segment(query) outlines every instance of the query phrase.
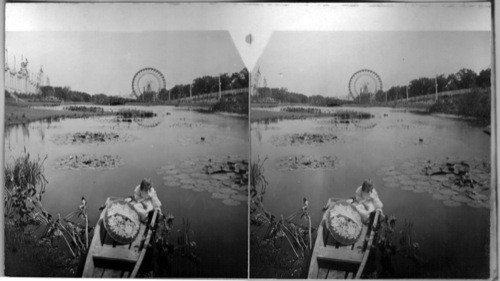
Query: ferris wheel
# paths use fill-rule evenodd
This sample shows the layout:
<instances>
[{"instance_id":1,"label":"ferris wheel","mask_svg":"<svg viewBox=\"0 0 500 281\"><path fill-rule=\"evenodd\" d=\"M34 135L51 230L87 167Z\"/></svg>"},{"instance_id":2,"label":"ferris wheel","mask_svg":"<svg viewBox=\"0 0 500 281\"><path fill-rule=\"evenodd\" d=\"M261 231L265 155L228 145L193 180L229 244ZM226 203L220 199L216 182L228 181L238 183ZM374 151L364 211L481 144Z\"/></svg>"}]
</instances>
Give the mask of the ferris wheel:
<instances>
[{"instance_id":1,"label":"ferris wheel","mask_svg":"<svg viewBox=\"0 0 500 281\"><path fill-rule=\"evenodd\" d=\"M349 81L349 95L354 101L362 94L369 94L373 95L383 89L382 81L379 75L375 72L371 70L367 69L361 69L352 75Z\"/></svg>"},{"instance_id":2,"label":"ferris wheel","mask_svg":"<svg viewBox=\"0 0 500 281\"><path fill-rule=\"evenodd\" d=\"M160 71L156 69L151 67L147 67L140 70L135 74L132 80L132 94L138 99L143 93L148 92L154 92L158 94L161 89L166 89L166 81L163 75Z\"/></svg>"}]
</instances>

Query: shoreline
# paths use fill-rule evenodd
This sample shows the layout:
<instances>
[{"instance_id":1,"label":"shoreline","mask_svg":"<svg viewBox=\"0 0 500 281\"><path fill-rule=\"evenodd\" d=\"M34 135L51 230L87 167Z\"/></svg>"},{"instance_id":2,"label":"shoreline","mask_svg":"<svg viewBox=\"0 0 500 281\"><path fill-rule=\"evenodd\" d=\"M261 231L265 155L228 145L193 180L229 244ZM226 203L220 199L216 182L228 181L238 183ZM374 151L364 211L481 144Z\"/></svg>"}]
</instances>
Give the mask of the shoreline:
<instances>
[{"instance_id":1,"label":"shoreline","mask_svg":"<svg viewBox=\"0 0 500 281\"><path fill-rule=\"evenodd\" d=\"M33 122L50 120L54 119L75 118L86 118L96 116L109 116L114 114L111 112L84 112L65 110L60 110L54 109L50 107L42 109L38 108L33 108L29 106L16 105L10 104L5 104L4 121L5 127L9 127L19 125L28 124Z\"/></svg>"},{"instance_id":2,"label":"shoreline","mask_svg":"<svg viewBox=\"0 0 500 281\"><path fill-rule=\"evenodd\" d=\"M41 104L37 103L18 103L6 102L4 108L4 124L6 128L20 125L24 125L35 122L52 120L56 120L68 118L83 118L109 116L116 115L116 112L106 111L102 112L80 111L62 110L53 108L53 106L47 106L43 108L40 108ZM216 111L212 111L211 107L203 106L184 105L178 106L173 105L173 106L182 110L192 110L203 113L212 114L218 114L223 116L227 116L239 118L244 118L249 115L236 112ZM99 107L99 105L88 103L79 103L78 106ZM142 104L134 104L133 106L137 106ZM158 106L168 106L159 104ZM152 105L143 105L147 107ZM68 104L69 106L76 104Z\"/></svg>"}]
</instances>

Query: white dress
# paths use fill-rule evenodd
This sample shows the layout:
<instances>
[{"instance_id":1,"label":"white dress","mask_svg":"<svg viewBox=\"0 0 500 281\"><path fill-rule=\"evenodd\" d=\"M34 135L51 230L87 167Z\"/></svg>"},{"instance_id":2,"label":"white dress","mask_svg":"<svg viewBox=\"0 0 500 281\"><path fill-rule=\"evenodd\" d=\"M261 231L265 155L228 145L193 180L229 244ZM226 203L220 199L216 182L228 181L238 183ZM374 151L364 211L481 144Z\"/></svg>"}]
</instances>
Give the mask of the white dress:
<instances>
[{"instance_id":1,"label":"white dress","mask_svg":"<svg viewBox=\"0 0 500 281\"><path fill-rule=\"evenodd\" d=\"M147 217L149 212L156 208L160 208L162 205L160 201L157 196L156 192L152 186L148 192L141 189L139 184L134 191L134 198L136 202L133 205L136 210L139 214L142 221L144 221Z\"/></svg>"},{"instance_id":2,"label":"white dress","mask_svg":"<svg viewBox=\"0 0 500 281\"><path fill-rule=\"evenodd\" d=\"M378 194L375 189L368 193L363 191L361 186L359 186L356 191L356 199L359 204L355 204L356 209L357 209L361 216L363 221L365 222L368 220L370 213L378 209L383 209L383 204L379 198Z\"/></svg>"}]
</instances>

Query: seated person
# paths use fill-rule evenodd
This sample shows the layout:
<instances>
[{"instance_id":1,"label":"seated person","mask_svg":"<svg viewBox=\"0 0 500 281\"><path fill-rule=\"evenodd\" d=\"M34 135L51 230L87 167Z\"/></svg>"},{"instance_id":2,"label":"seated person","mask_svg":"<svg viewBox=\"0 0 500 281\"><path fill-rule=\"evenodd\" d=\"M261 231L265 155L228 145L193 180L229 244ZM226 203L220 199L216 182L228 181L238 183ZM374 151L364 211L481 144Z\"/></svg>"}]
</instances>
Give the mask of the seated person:
<instances>
[{"instance_id":1,"label":"seated person","mask_svg":"<svg viewBox=\"0 0 500 281\"><path fill-rule=\"evenodd\" d=\"M161 215L161 209L160 209L162 205L160 201L157 196L156 192L152 186L150 178L144 178L138 186L134 190L134 198L131 203L139 214L142 221L146 220L149 212L155 209L158 209Z\"/></svg>"},{"instance_id":2,"label":"seated person","mask_svg":"<svg viewBox=\"0 0 500 281\"><path fill-rule=\"evenodd\" d=\"M374 188L373 183L369 180L365 180L362 185L357 188L356 193L355 199L351 199L354 206L357 210L361 216L363 222L367 222L371 212L376 210L380 210L383 208L383 204L379 198L377 192Z\"/></svg>"}]
</instances>

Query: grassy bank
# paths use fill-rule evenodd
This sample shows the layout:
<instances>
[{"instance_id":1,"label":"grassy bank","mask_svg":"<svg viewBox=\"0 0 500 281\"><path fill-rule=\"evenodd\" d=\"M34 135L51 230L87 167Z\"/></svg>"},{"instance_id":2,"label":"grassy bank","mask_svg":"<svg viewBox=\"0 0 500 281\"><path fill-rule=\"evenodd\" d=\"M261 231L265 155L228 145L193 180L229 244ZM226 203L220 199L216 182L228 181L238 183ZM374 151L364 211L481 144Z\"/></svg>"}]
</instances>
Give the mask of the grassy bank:
<instances>
[{"instance_id":1,"label":"grassy bank","mask_svg":"<svg viewBox=\"0 0 500 281\"><path fill-rule=\"evenodd\" d=\"M49 107L41 109L42 108L34 108L27 104L16 104L10 103L5 105L5 125L9 126L21 124L25 124L36 121L57 119L72 118L83 118L93 116L100 116L112 114L112 113L101 112L85 111L56 110Z\"/></svg>"},{"instance_id":2,"label":"grassy bank","mask_svg":"<svg viewBox=\"0 0 500 281\"><path fill-rule=\"evenodd\" d=\"M430 113L440 113L456 115L458 116L475 118L479 122L485 124L491 124L491 91L482 91L477 89L468 93L456 96L440 98L429 110Z\"/></svg>"},{"instance_id":3,"label":"grassy bank","mask_svg":"<svg viewBox=\"0 0 500 281\"><path fill-rule=\"evenodd\" d=\"M183 104L179 104L179 106L187 106L195 109L196 111L206 113L224 112L229 113L234 113L244 115L249 115L248 97L245 95L238 95L232 97L228 99L223 99L216 102L210 102L204 101L194 102Z\"/></svg>"},{"instance_id":4,"label":"grassy bank","mask_svg":"<svg viewBox=\"0 0 500 281\"><path fill-rule=\"evenodd\" d=\"M284 108L285 110L277 111L272 111L253 109L251 111L251 122L276 122L282 120L288 120L301 119L314 118L333 117L337 118L341 120L360 119L369 119L373 117L371 114L364 112L349 110L345 110L334 112L324 112L320 110L311 110L299 108L293 108L293 110L286 110L287 108ZM344 121L340 121L341 123Z\"/></svg>"}]
</instances>

